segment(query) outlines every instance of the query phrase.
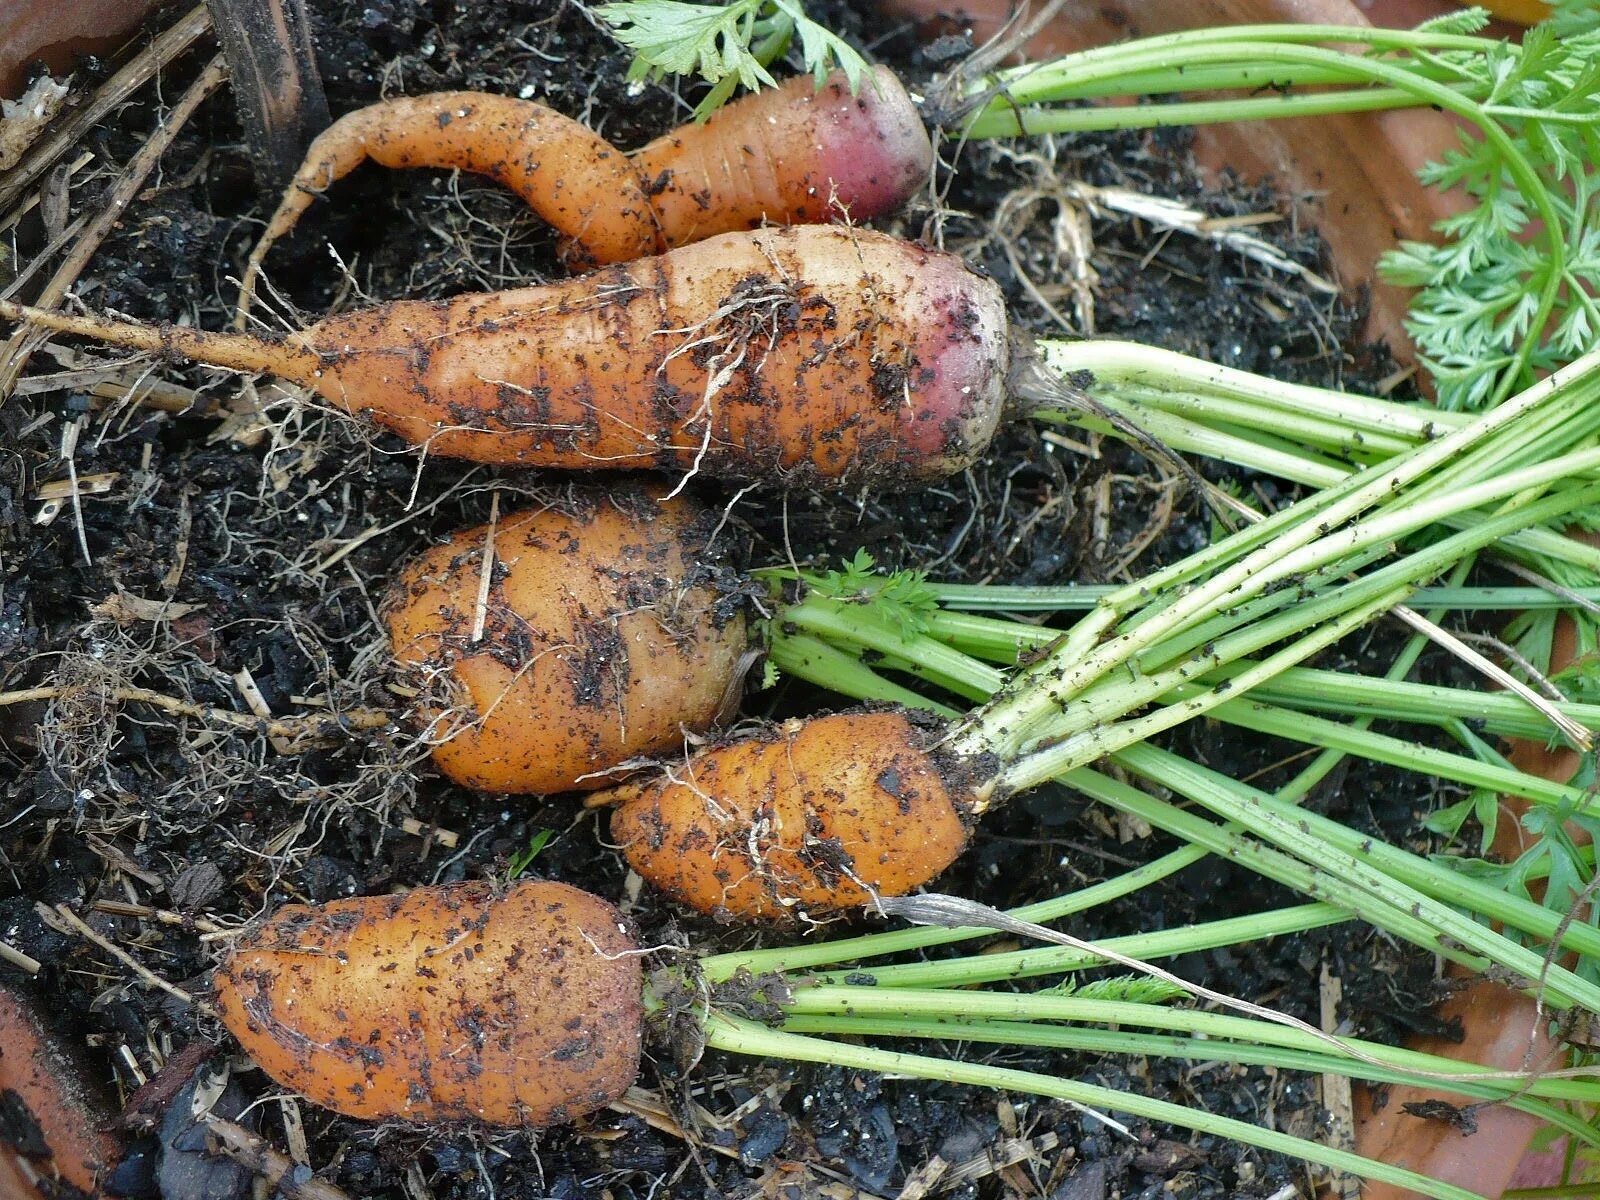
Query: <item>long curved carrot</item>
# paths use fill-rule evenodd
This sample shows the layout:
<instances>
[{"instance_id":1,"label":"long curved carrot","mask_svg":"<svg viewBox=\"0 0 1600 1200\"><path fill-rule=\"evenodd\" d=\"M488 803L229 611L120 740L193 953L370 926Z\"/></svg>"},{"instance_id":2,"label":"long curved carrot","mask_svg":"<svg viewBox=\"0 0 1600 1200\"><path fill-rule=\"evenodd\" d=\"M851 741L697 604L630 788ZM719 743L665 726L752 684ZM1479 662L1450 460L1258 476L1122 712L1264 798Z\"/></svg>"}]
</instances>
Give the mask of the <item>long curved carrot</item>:
<instances>
[{"instance_id":1,"label":"long curved carrot","mask_svg":"<svg viewBox=\"0 0 1600 1200\"><path fill-rule=\"evenodd\" d=\"M933 152L916 107L891 70L879 67L864 80L857 95L837 71L819 87L806 75L727 106L705 122L658 138L630 158L579 123L535 102L474 92L446 92L384 101L345 115L316 139L248 260L241 288L238 325L248 312L263 259L321 193L367 160L389 167L456 168L487 176L516 192L563 237L563 259L578 270L637 258L722 233L770 224L820 223L846 216L861 220L892 211L928 178Z\"/></svg>"},{"instance_id":2,"label":"long curved carrot","mask_svg":"<svg viewBox=\"0 0 1600 1200\"><path fill-rule=\"evenodd\" d=\"M881 485L941 478L975 461L998 423L1007 391L1009 347L1003 298L995 283L972 272L959 258L869 231L829 226L797 226L732 234L542 287L427 302L399 302L329 318L281 340L57 314L0 301L0 316L135 348L168 352L221 366L275 372L435 453L485 462L567 468L627 467L695 470L729 478Z\"/></svg>"},{"instance_id":3,"label":"long curved carrot","mask_svg":"<svg viewBox=\"0 0 1600 1200\"><path fill-rule=\"evenodd\" d=\"M586 126L543 105L492 94L456 91L392 99L346 114L316 138L247 262L241 306L252 291L265 253L331 185L368 161L390 168L427 167L460 169L487 176L516 193L542 218L565 235L567 260L578 269L652 254L661 246L651 202L626 156Z\"/></svg>"}]
</instances>

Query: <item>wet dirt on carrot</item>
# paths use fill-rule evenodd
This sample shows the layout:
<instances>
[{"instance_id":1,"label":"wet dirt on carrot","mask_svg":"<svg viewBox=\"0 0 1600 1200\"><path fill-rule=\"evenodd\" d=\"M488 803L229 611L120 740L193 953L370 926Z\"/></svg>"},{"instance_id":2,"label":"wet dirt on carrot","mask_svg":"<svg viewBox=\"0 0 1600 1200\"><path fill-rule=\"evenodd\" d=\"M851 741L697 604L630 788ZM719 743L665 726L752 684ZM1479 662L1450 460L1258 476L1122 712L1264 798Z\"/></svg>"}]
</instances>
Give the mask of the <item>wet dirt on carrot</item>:
<instances>
[{"instance_id":1,"label":"wet dirt on carrot","mask_svg":"<svg viewBox=\"0 0 1600 1200\"><path fill-rule=\"evenodd\" d=\"M218 372L143 359L132 375L194 393L184 412L102 398L75 386L27 387L0 410L0 681L6 689L69 684L63 697L0 708L0 939L45 964L29 986L122 1100L169 1055L220 1030L95 947L48 927L35 905L68 904L164 980L202 995L218 946L192 929L89 909L94 900L131 901L236 925L281 904L503 873L541 830L555 831L526 868L623 902L647 945L729 950L770 938L674 913L630 884L592 817L569 799L479 797L442 781L403 733L333 734L301 747L110 696L131 687L243 713L242 679L270 713L395 708L375 606L398 560L451 530L529 497L558 497L564 478L427 460L334 414ZM927 1161L974 1162L1006 1139L1030 1139L1035 1153L1003 1171L982 1170L944 1195L998 1197L1026 1177L1039 1194L1086 1200L1117 1196L1266 1197L1304 1173L1293 1161L1135 1121L1133 1142L1060 1104L941 1085L708 1055L685 1077L659 1046L640 1081L688 1138L617 1111L541 1134L372 1127L302 1105L309 1164L357 1200L893 1195ZM1002 281L1018 322L1041 334L1097 330L1296 380L1372 386L1391 369L1382 350L1359 345L1360 313L1212 244L1071 210L1057 180L1140 188L1228 216L1283 208L1270 186L1201 186L1179 132L945 148L940 207L923 198L886 228L944 242ZM697 490L730 508L729 561L833 563L859 548L950 580L1030 583L1124 580L1204 545L1210 522L1178 482L1112 442L1053 443L1018 425L973 470L919 494L838 496ZM687 117L689 105L666 89L627 82L625 55L576 3L312 0L320 67L336 115L381 96L468 87L537 98L634 147ZM278 328L375 299L430 297L536 282L559 274L553 239L511 196L468 176L364 169L331 191L272 256L261 315ZM222 329L231 318L236 276L266 213L225 89L201 107L73 290L88 308ZM1433 966L1352 925L1176 962L1185 977L1316 1020L1318 970L1341 976L1350 1028L1382 1039L1429 1027ZM1003 908L1091 883L1170 849L1168 840L1046 786L995 816L940 888ZM1314 1080L1258 1069L971 1048L959 1053L1149 1093L1313 1137L1324 1117ZM1235 915L1290 899L1229 864L1210 859L1159 886L1076 919L1073 932L1090 938ZM197 73L205 52L180 59L83 140L93 162L71 185L69 218L92 212L164 107ZM1419 846L1418 817L1440 799L1426 780L1356 765L1325 783L1314 802L1351 824ZM911 80L924 80L963 46L869 21L852 5L811 7ZM1198 760L1256 783L1286 779L1285 746L1198 723L1173 735ZM71 469L112 482L40 524L37 486L66 476L62 429L81 422ZM754 716L810 711L838 702L785 683L746 698ZM34 376L125 360L72 342L35 355ZM1322 266L1316 235L1285 221L1263 235L1301 262ZM1202 464L1273 503L1287 495L1272 481ZM26 220L15 231L16 264L28 263L46 236ZM1382 657L1401 637L1382 627L1345 654ZM131 1136L154 1137L163 1113L143 1111ZM262 1132L284 1144L279 1108L266 1106ZM251 1095L275 1089L240 1067ZM105 69L87 64L76 85L92 86Z\"/></svg>"}]
</instances>

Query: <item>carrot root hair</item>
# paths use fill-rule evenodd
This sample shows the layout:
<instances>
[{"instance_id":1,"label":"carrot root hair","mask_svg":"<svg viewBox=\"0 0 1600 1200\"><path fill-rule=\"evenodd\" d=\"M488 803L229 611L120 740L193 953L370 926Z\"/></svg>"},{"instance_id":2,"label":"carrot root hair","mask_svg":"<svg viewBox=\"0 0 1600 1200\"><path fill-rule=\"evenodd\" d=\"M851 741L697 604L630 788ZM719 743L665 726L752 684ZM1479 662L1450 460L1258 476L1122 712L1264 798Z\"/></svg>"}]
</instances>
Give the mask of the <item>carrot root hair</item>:
<instances>
[{"instance_id":1,"label":"carrot root hair","mask_svg":"<svg viewBox=\"0 0 1600 1200\"><path fill-rule=\"evenodd\" d=\"M0 300L0 318L20 324L30 324L59 333L77 335L124 348L184 357L205 364L249 372L273 373L300 382L308 382L320 359L311 349L289 342L275 342L240 333L218 333L167 324L148 325L95 315L68 314Z\"/></svg>"}]
</instances>

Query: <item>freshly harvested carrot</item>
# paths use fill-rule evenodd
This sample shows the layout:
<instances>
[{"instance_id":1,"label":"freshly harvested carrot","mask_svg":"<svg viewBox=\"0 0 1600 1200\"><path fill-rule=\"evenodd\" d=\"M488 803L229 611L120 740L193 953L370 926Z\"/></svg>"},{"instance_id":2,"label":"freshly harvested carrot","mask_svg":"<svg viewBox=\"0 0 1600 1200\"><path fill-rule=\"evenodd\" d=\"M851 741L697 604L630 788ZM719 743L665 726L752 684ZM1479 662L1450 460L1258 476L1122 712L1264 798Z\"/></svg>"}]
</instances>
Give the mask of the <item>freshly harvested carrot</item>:
<instances>
[{"instance_id":1,"label":"freshly harvested carrot","mask_svg":"<svg viewBox=\"0 0 1600 1200\"><path fill-rule=\"evenodd\" d=\"M865 905L876 894L901 895L932 880L960 855L979 804L970 781L972 770L932 748L943 724L917 721L910 712L890 711L841 713L783 725L706 748L675 770L645 783L626 783L603 797L615 805L610 830L633 869L672 898L708 913L751 918L781 918L800 910L822 912Z\"/></svg>"},{"instance_id":2,"label":"freshly harvested carrot","mask_svg":"<svg viewBox=\"0 0 1600 1200\"><path fill-rule=\"evenodd\" d=\"M868 219L894 210L930 177L932 148L916 107L893 72L879 66L853 95L842 73L831 74L820 87L807 75L725 106L704 122L658 138L629 158L586 127L538 103L482 93L448 92L383 101L344 116L316 139L247 262L240 299L240 321L248 309L262 261L274 242L288 233L319 194L367 160L388 167L457 168L486 176L516 192L563 237L563 259L580 269L639 258L721 233L764 225Z\"/></svg>"},{"instance_id":3,"label":"freshly harvested carrot","mask_svg":"<svg viewBox=\"0 0 1600 1200\"><path fill-rule=\"evenodd\" d=\"M177 354L221 366L275 372L435 453L478 461L573 469L611 467L699 470L715 476L790 482L888 485L937 479L966 467L982 453L1001 415L1011 357L1001 290L955 257L869 231L821 225L721 235L676 251L541 287L428 302L397 302L327 319L281 340L57 314L0 301L0 316L134 348Z\"/></svg>"},{"instance_id":4,"label":"freshly harvested carrot","mask_svg":"<svg viewBox=\"0 0 1600 1200\"><path fill-rule=\"evenodd\" d=\"M391 590L384 610L396 659L421 687L434 762L446 775L466 786L486 791L544 793L606 786L617 776L603 774L628 759L681 745L685 730L700 731L715 723L748 640L742 613L714 583L706 552L712 514L686 496L663 500L659 492L626 488L574 491L557 506L524 511L455 535L409 563Z\"/></svg>"},{"instance_id":5,"label":"freshly harvested carrot","mask_svg":"<svg viewBox=\"0 0 1600 1200\"><path fill-rule=\"evenodd\" d=\"M583 891L555 882L521 882L499 892L484 881L416 889L404 895L363 897L282 908L234 948L215 976L217 1006L228 1028L267 1075L326 1107L357 1118L534 1126L562 1123L602 1107L632 1085L639 1066L643 979L635 946L615 908Z\"/></svg>"},{"instance_id":6,"label":"freshly harvested carrot","mask_svg":"<svg viewBox=\"0 0 1600 1200\"><path fill-rule=\"evenodd\" d=\"M48 1200L56 1197L101 1195L99 1186L123 1155L120 1143L109 1133L112 1111L86 1082L86 1074L70 1052L40 1021L35 1004L22 989L0 983L0 1109L5 1113L4 1132L0 1134L0 1195L9 1200Z\"/></svg>"}]
</instances>

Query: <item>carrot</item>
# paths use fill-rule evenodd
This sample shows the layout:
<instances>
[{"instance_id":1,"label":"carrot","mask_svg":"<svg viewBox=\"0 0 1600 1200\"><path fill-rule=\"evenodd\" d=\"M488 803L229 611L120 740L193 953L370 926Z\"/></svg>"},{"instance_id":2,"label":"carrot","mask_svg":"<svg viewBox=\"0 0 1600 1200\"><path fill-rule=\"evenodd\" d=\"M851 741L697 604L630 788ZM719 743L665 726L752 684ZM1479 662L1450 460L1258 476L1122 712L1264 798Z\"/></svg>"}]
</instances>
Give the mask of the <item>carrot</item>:
<instances>
[{"instance_id":1,"label":"carrot","mask_svg":"<svg viewBox=\"0 0 1600 1200\"><path fill-rule=\"evenodd\" d=\"M940 478L968 465L981 454L1000 418L1010 356L1003 299L997 286L949 255L868 231L817 225L728 234L647 259L541 287L428 302L399 302L329 318L282 340L62 315L0 302L0 316L126 346L182 355L215 365L275 372L437 454L486 462L575 469L605 467L697 469L714 476L789 482L892 485Z\"/></svg>"},{"instance_id":2,"label":"carrot","mask_svg":"<svg viewBox=\"0 0 1600 1200\"><path fill-rule=\"evenodd\" d=\"M486 176L514 191L563 236L562 259L579 269L638 258L721 233L763 225L868 219L894 210L929 178L933 152L916 107L892 71L874 69L856 96L838 71L819 86L806 75L723 108L706 121L658 138L629 158L579 123L537 103L481 93L448 92L384 101L346 115L318 137L249 258L240 292L241 325L265 254L331 184L368 160L387 167L457 168Z\"/></svg>"},{"instance_id":3,"label":"carrot","mask_svg":"<svg viewBox=\"0 0 1600 1200\"><path fill-rule=\"evenodd\" d=\"M600 787L617 778L603 773L629 759L681 745L684 731L704 730L717 720L747 641L744 617L713 581L714 568L705 564L711 513L687 497L662 500L659 492L622 488L571 492L562 505L524 511L455 535L407 565L391 590L384 609L396 660L423 691L422 713L438 769L459 783L485 791L543 793Z\"/></svg>"},{"instance_id":4,"label":"carrot","mask_svg":"<svg viewBox=\"0 0 1600 1200\"><path fill-rule=\"evenodd\" d=\"M781 918L799 911L822 912L865 905L876 894L902 895L932 880L960 855L979 806L968 780L971 770L931 748L941 726L893 710L839 713L783 725L706 747L678 769L647 782L624 784L602 798L615 805L610 830L632 868L668 896L707 913L746 918Z\"/></svg>"},{"instance_id":5,"label":"carrot","mask_svg":"<svg viewBox=\"0 0 1600 1200\"><path fill-rule=\"evenodd\" d=\"M237 945L215 975L216 1003L226 1026L267 1075L326 1107L353 1117L421 1122L543 1126L567 1121L602 1107L633 1084L639 1064L643 979L635 946L615 908L583 891L555 882L522 882L498 894L489 883L473 882L416 889L406 895L347 898L318 906L286 905Z\"/></svg>"},{"instance_id":6,"label":"carrot","mask_svg":"<svg viewBox=\"0 0 1600 1200\"><path fill-rule=\"evenodd\" d=\"M44 1200L48 1197L99 1195L102 1182L122 1156L123 1146L109 1131L112 1113L103 1099L89 1087L84 1070L64 1042L52 1035L40 1021L36 1005L22 988L0 983L0 1110L4 1111L5 1136L0 1136L0 1194L11 1200Z\"/></svg>"},{"instance_id":7,"label":"carrot","mask_svg":"<svg viewBox=\"0 0 1600 1200\"><path fill-rule=\"evenodd\" d=\"M539 216L566 236L563 257L577 269L654 254L661 247L656 218L640 178L623 153L584 125L541 104L486 93L455 91L387 100L346 114L316 138L251 255L244 276L245 293L252 293L261 262L274 242L293 229L300 217L327 188L367 161L391 168L422 167L453 168L484 175L517 193Z\"/></svg>"}]
</instances>

